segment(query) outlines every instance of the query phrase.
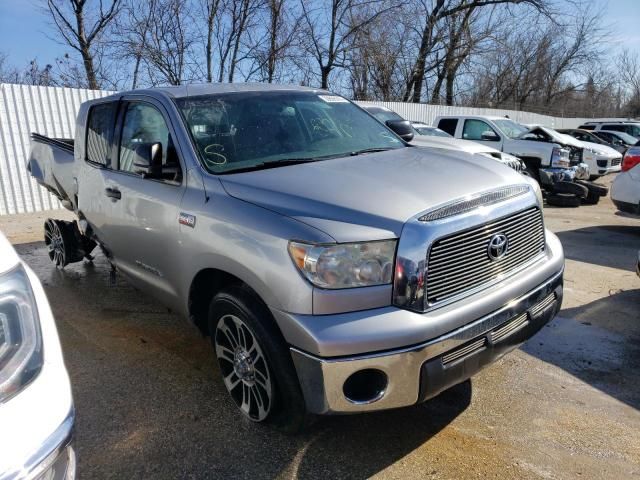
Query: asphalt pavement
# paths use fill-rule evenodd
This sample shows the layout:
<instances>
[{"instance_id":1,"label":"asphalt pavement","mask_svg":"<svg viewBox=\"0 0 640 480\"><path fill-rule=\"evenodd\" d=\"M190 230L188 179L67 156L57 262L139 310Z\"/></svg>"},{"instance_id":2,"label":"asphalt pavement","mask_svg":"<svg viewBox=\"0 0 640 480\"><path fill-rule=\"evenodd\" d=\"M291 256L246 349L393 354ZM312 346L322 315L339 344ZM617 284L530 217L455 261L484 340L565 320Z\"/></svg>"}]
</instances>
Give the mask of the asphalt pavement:
<instances>
[{"instance_id":1,"label":"asphalt pavement","mask_svg":"<svg viewBox=\"0 0 640 480\"><path fill-rule=\"evenodd\" d=\"M383 413L319 418L305 433L292 437L245 421L235 409L224 388L207 338L202 338L195 328L131 286L121 275L111 284L108 264L100 254L93 263L78 263L58 271L49 261L41 239L43 218L70 218L68 211L0 217L0 226L42 281L55 314L74 393L77 412L76 443L79 478L335 478L460 479L464 478L563 479L615 479L640 478L640 280L633 271L640 243L640 219L619 215L607 197L598 205L573 209L545 208L545 225L559 235L567 255L563 312L530 341L463 384L422 405Z\"/></svg>"}]
</instances>

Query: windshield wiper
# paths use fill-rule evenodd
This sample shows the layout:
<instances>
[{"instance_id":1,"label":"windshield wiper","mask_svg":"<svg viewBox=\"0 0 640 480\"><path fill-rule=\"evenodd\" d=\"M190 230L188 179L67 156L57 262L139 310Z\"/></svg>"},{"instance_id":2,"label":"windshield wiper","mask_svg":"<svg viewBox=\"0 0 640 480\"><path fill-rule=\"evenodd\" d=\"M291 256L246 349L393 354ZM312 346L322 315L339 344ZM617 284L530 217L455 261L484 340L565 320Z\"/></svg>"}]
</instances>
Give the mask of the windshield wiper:
<instances>
[{"instance_id":1,"label":"windshield wiper","mask_svg":"<svg viewBox=\"0 0 640 480\"><path fill-rule=\"evenodd\" d=\"M362 154L380 152L386 151L394 149L394 147L374 147L372 148L368 148L350 152L351 157L352 156L356 156Z\"/></svg>"},{"instance_id":2,"label":"windshield wiper","mask_svg":"<svg viewBox=\"0 0 640 480\"><path fill-rule=\"evenodd\" d=\"M265 162L264 162L249 166L220 172L217 174L229 174L273 168L284 166L315 162L321 159L321 157L302 157L300 158L288 158Z\"/></svg>"}]
</instances>

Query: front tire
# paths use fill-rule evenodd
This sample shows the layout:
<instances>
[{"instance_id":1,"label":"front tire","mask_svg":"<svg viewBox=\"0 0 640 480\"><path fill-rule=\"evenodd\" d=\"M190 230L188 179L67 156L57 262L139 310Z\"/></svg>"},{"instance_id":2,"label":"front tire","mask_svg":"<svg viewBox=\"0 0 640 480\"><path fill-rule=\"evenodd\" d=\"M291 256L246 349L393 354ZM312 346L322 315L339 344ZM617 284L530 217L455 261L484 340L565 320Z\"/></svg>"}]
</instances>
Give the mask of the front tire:
<instances>
[{"instance_id":1,"label":"front tire","mask_svg":"<svg viewBox=\"0 0 640 480\"><path fill-rule=\"evenodd\" d=\"M274 322L268 309L252 291L242 287L232 287L215 295L209 307L209 332L224 384L232 399L244 416L253 422L270 424L281 430L288 432L297 432L306 424L307 416L304 400L289 352L289 348Z\"/></svg>"}]
</instances>

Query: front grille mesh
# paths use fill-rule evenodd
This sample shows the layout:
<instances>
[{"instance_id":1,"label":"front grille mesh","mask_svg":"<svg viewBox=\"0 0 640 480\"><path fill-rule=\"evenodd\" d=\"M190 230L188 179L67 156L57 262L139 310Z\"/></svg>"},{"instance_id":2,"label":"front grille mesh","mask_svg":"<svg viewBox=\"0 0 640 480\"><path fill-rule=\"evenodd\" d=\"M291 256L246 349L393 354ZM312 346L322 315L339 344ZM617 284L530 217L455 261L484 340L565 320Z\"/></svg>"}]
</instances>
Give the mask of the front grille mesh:
<instances>
[{"instance_id":1,"label":"front grille mesh","mask_svg":"<svg viewBox=\"0 0 640 480\"><path fill-rule=\"evenodd\" d=\"M545 249L544 230L541 211L535 207L504 218L437 240L433 245L428 256L426 290L428 304L432 305L487 283L516 269L532 259ZM488 247L491 237L499 232L507 236L508 242L507 252L500 260L492 261L488 254Z\"/></svg>"},{"instance_id":2,"label":"front grille mesh","mask_svg":"<svg viewBox=\"0 0 640 480\"><path fill-rule=\"evenodd\" d=\"M614 166L620 165L622 160L622 157L616 157L611 160L611 165Z\"/></svg>"}]
</instances>

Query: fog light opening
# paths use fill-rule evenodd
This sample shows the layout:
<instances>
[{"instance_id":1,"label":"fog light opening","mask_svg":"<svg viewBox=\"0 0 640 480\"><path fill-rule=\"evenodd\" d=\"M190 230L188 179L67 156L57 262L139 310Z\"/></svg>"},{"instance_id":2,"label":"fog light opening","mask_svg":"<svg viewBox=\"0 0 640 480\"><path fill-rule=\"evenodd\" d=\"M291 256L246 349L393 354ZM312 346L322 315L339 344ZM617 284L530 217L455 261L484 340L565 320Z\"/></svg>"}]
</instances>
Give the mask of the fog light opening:
<instances>
[{"instance_id":1,"label":"fog light opening","mask_svg":"<svg viewBox=\"0 0 640 480\"><path fill-rule=\"evenodd\" d=\"M355 404L363 404L372 403L382 398L385 394L388 383L388 377L383 371L375 369L366 369L355 372L348 377L343 386L343 392L347 400Z\"/></svg>"}]
</instances>

